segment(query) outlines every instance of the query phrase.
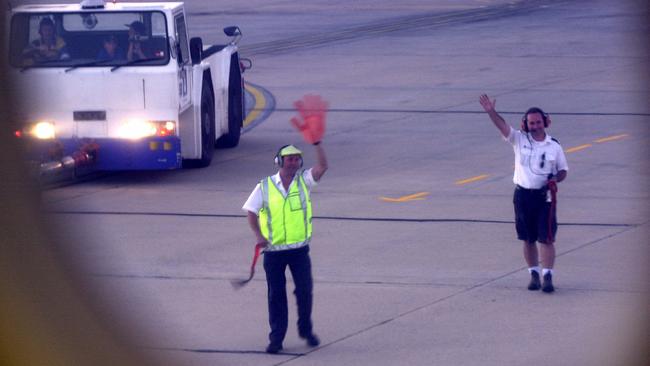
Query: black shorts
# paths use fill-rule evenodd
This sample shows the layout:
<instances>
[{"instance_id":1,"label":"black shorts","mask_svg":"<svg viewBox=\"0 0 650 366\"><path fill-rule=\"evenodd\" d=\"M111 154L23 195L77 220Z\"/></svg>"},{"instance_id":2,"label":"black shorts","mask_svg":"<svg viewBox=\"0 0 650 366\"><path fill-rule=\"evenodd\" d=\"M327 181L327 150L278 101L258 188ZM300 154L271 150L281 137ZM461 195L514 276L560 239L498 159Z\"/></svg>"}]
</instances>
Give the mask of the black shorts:
<instances>
[{"instance_id":1,"label":"black shorts","mask_svg":"<svg viewBox=\"0 0 650 366\"><path fill-rule=\"evenodd\" d=\"M551 203L546 201L547 193L547 189L527 189L517 186L514 192L514 196L513 200L515 215L516 230L518 239L531 243L538 241L544 243L548 243L549 219L549 211L551 208ZM551 243L555 241L555 237L557 230L557 222L555 209L553 209L551 221Z\"/></svg>"}]
</instances>

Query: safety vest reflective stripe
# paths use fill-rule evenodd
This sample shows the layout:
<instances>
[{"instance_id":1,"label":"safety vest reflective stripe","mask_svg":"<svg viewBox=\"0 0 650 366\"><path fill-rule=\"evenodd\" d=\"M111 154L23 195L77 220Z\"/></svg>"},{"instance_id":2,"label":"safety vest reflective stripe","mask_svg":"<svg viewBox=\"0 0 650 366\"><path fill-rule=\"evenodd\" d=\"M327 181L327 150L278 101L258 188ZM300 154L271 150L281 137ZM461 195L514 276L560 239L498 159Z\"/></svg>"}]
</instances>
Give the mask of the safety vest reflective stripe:
<instances>
[{"instance_id":1,"label":"safety vest reflective stripe","mask_svg":"<svg viewBox=\"0 0 650 366\"><path fill-rule=\"evenodd\" d=\"M299 193L302 211L303 211L304 236L306 239L309 237L308 232L308 219L307 206L306 202L304 184L302 174L299 174L297 182L297 188Z\"/></svg>"},{"instance_id":2,"label":"safety vest reflective stripe","mask_svg":"<svg viewBox=\"0 0 650 366\"><path fill-rule=\"evenodd\" d=\"M296 182L289 189L285 198L269 176L260 182L262 192L263 206L259 216L259 223L262 234L271 244L265 251L274 251L298 248L308 244L311 236L311 206L310 195L300 171L295 178ZM297 203L301 207L296 207Z\"/></svg>"},{"instance_id":3,"label":"safety vest reflective stripe","mask_svg":"<svg viewBox=\"0 0 650 366\"><path fill-rule=\"evenodd\" d=\"M271 245L266 247L265 252L282 251L282 250L295 249L303 247L309 244L310 243L310 239L305 240L305 241L297 243L281 245L282 244L277 244Z\"/></svg>"},{"instance_id":4,"label":"safety vest reflective stripe","mask_svg":"<svg viewBox=\"0 0 650 366\"><path fill-rule=\"evenodd\" d=\"M262 232L269 242L273 242L272 232L271 227L272 229L272 218L270 210L266 209L269 207L269 197L268 193L269 183L272 180L269 178L262 180L261 185L263 201L263 209L267 211L267 223L260 223L260 228L264 229L264 224L266 224L267 231L262 229Z\"/></svg>"}]
</instances>

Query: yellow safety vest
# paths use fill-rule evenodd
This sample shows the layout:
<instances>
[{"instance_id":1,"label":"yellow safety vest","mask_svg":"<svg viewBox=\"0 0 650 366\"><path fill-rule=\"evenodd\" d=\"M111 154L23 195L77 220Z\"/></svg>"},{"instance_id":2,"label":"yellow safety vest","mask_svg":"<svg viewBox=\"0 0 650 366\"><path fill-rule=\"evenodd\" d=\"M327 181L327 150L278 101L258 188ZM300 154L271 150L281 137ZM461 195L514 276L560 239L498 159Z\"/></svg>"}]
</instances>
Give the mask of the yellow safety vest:
<instances>
[{"instance_id":1,"label":"yellow safety vest","mask_svg":"<svg viewBox=\"0 0 650 366\"><path fill-rule=\"evenodd\" d=\"M294 177L295 183L290 186L288 194L285 198L269 176L260 182L263 200L263 206L259 214L259 223L262 234L271 244L265 251L274 251L298 248L309 244L312 232L312 209L309 191L300 172Z\"/></svg>"}]
</instances>

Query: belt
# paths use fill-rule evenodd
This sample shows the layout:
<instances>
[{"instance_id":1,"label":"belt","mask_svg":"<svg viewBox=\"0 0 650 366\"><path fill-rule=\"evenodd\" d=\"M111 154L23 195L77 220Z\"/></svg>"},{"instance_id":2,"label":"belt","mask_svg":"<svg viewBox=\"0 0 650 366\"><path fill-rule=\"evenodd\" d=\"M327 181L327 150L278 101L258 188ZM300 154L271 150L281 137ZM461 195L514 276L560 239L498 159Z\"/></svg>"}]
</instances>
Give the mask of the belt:
<instances>
[{"instance_id":1,"label":"belt","mask_svg":"<svg viewBox=\"0 0 650 366\"><path fill-rule=\"evenodd\" d=\"M519 185L516 185L516 189L530 192L540 192L548 190L546 186L541 188L535 189L526 188Z\"/></svg>"}]
</instances>

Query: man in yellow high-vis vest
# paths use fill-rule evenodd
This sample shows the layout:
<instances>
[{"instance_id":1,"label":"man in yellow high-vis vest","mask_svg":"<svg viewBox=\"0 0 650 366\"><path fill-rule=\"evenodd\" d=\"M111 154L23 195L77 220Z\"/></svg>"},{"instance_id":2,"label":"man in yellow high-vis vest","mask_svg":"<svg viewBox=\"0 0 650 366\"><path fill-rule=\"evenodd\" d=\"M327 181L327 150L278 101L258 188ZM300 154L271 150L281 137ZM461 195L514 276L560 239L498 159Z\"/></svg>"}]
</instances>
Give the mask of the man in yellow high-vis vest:
<instances>
[{"instance_id":1,"label":"man in yellow high-vis vest","mask_svg":"<svg viewBox=\"0 0 650 366\"><path fill-rule=\"evenodd\" d=\"M302 152L292 145L283 146L276 155L275 162L279 167L278 173L261 180L242 207L247 212L248 222L256 238L257 243L265 243L264 266L267 280L270 333L268 346L266 352L275 354L284 348L282 344L288 328L288 312L285 270L288 265L293 278L298 310L298 334L312 347L318 346L320 342L317 336L313 333L311 316L313 296L313 284L309 251L312 229L312 212L310 191L317 183L328 168L325 152L319 140L314 144L317 160L316 165L309 169L302 170L303 161Z\"/></svg>"}]
</instances>

